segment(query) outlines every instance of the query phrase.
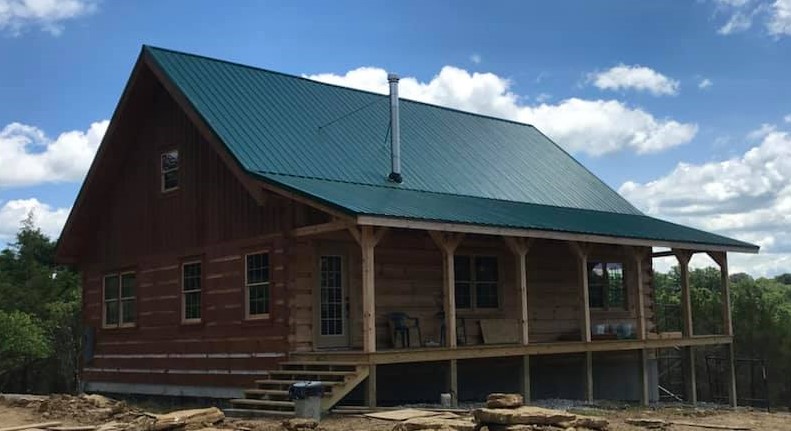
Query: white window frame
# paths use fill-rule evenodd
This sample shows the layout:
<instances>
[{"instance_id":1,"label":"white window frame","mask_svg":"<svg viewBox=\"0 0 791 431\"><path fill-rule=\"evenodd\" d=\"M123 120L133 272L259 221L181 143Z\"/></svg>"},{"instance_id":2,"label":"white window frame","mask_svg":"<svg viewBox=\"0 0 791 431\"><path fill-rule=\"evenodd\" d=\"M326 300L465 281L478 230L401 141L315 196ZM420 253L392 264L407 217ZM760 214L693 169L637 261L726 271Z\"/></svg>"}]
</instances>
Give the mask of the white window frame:
<instances>
[{"instance_id":1,"label":"white window frame","mask_svg":"<svg viewBox=\"0 0 791 431\"><path fill-rule=\"evenodd\" d=\"M178 174L181 165L180 158L180 153L178 149L171 149L160 153L159 163L160 177L161 192L165 193L173 191L178 190L180 185L180 179ZM162 162L163 156L172 152L176 152L177 167L170 169L164 169ZM176 172L177 184L175 187L166 188L165 183L165 175L172 172Z\"/></svg>"},{"instance_id":2,"label":"white window frame","mask_svg":"<svg viewBox=\"0 0 791 431\"><path fill-rule=\"evenodd\" d=\"M269 319L271 311L272 302L271 287L271 276L272 272L271 263L270 259L268 269L269 273L267 282L261 283L249 284L248 275L249 270L248 265L248 257L250 256L264 254L268 255L268 259L271 258L271 254L268 249L266 250L261 250L245 254L244 261L244 276L245 280L244 291L244 309L245 320L254 320ZM257 314L250 314L250 287L255 286L263 286L265 285L269 291L269 309L267 313Z\"/></svg>"},{"instance_id":3,"label":"white window frame","mask_svg":"<svg viewBox=\"0 0 791 431\"><path fill-rule=\"evenodd\" d=\"M203 313L203 288L204 282L203 262L200 260L196 260L192 261L183 262L181 266L181 280L180 284L181 288L181 319L182 323L189 324L199 323L202 321ZM184 271L186 266L196 264L200 265L201 274L200 275L200 289L188 291L184 290L185 273ZM196 318L186 318L186 299L187 293L193 293L198 291L200 299L200 317Z\"/></svg>"},{"instance_id":4,"label":"white window frame","mask_svg":"<svg viewBox=\"0 0 791 431\"><path fill-rule=\"evenodd\" d=\"M102 327L106 329L125 328L136 327L137 316L136 314L133 322L123 322L123 302L130 299L137 305L137 277L135 271L125 271L123 272L116 272L104 274L102 278ZM105 300L106 294L106 282L108 277L118 277L118 295L116 299L110 301L118 302L118 323L112 324L107 324L107 310L106 306L109 301ZM124 275L129 275L131 274L135 276L135 295L131 297L122 297L123 287L122 280Z\"/></svg>"}]
</instances>

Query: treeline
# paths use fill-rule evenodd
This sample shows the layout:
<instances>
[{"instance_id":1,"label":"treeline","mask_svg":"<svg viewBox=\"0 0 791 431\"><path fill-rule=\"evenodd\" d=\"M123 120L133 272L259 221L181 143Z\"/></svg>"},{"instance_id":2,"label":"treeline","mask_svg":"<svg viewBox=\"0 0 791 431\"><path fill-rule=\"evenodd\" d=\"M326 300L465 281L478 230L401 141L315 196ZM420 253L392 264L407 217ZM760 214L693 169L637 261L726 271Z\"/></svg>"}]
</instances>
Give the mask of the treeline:
<instances>
[{"instance_id":1,"label":"treeline","mask_svg":"<svg viewBox=\"0 0 791 431\"><path fill-rule=\"evenodd\" d=\"M785 274L772 278L754 278L747 274L739 273L730 275L732 319L736 357L742 359L737 369L740 396L747 398L763 398L768 396L770 404L791 408L791 274ZM690 270L690 280L694 334L699 335L723 333L722 322L721 279L719 268L707 268ZM675 266L668 273L654 273L654 281L659 325L661 330L680 330L680 272ZM766 364L768 391L764 392L762 375L751 375L750 366L746 360L756 360L756 364L762 362ZM703 364L699 362L699 371L706 371ZM700 372L698 380L708 377ZM756 387L747 387L754 382Z\"/></svg>"},{"instance_id":2,"label":"treeline","mask_svg":"<svg viewBox=\"0 0 791 431\"><path fill-rule=\"evenodd\" d=\"M80 308L81 304L79 275L69 269L56 265L54 261L55 243L34 226L30 217L23 224L14 242L0 252L0 392L74 392L77 388L76 372L81 348Z\"/></svg>"}]
</instances>

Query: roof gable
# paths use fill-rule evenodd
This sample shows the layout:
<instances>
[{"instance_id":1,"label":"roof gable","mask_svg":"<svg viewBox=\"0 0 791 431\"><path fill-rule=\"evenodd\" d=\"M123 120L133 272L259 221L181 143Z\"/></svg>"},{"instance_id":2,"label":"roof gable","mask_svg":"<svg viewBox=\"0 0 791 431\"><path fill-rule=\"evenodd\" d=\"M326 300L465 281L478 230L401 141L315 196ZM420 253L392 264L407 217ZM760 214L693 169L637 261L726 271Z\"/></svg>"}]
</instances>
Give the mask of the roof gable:
<instances>
[{"instance_id":1,"label":"roof gable","mask_svg":"<svg viewBox=\"0 0 791 431\"><path fill-rule=\"evenodd\" d=\"M231 153L249 173L266 178L271 175L313 178L365 185L627 214L641 214L638 210L535 128L528 125L406 100L401 102L402 170L405 180L400 186L386 181L390 162L388 145L389 105L387 96L326 84L298 77L208 58L150 47L144 49L228 148Z\"/></svg>"}]
</instances>

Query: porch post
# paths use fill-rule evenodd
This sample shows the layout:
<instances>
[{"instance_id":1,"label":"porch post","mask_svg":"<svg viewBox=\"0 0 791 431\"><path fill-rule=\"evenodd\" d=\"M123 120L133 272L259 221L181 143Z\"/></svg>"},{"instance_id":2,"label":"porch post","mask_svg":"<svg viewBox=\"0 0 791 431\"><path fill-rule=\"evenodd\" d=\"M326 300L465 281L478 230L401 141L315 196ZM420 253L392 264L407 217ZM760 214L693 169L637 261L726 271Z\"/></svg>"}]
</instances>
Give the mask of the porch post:
<instances>
[{"instance_id":1,"label":"porch post","mask_svg":"<svg viewBox=\"0 0 791 431\"><path fill-rule=\"evenodd\" d=\"M639 365L640 393L640 401L642 406L646 407L650 404L649 388L648 367L649 353L648 349L640 349L639 352L640 360Z\"/></svg>"},{"instance_id":2,"label":"porch post","mask_svg":"<svg viewBox=\"0 0 791 431\"><path fill-rule=\"evenodd\" d=\"M673 250L679 263L679 268L681 280L682 326L682 333L684 338L689 338L693 336L693 327L690 285L689 268L688 266L693 252L686 250ZM690 346L682 348L682 361L684 370L686 387L685 388L687 401L693 405L697 405L696 376L694 348Z\"/></svg>"},{"instance_id":3,"label":"porch post","mask_svg":"<svg viewBox=\"0 0 791 431\"><path fill-rule=\"evenodd\" d=\"M589 248L587 244L575 242L570 242L571 249L577 254L578 260L578 271L580 287L581 291L579 305L580 303L581 336L581 340L588 343L591 342L591 325L589 303L589 290L587 268L587 259Z\"/></svg>"},{"instance_id":4,"label":"porch post","mask_svg":"<svg viewBox=\"0 0 791 431\"><path fill-rule=\"evenodd\" d=\"M373 226L366 225L361 227L359 231L355 227L350 227L349 230L357 241L361 247L362 265L362 293L363 315L363 351L367 353L372 353L376 351L375 305L375 281L374 248L388 230L385 227L375 231Z\"/></svg>"},{"instance_id":5,"label":"porch post","mask_svg":"<svg viewBox=\"0 0 791 431\"><path fill-rule=\"evenodd\" d=\"M431 237L443 253L443 288L444 304L445 326L445 339L448 347L453 348L457 348L456 323L455 286L455 271L454 254L458 246L464 238L464 234L433 231L428 231Z\"/></svg>"},{"instance_id":6,"label":"porch post","mask_svg":"<svg viewBox=\"0 0 791 431\"><path fill-rule=\"evenodd\" d=\"M525 354L522 358L521 376L520 383L520 390L523 396L524 402L527 403L531 401L531 391L530 368L530 356Z\"/></svg>"},{"instance_id":7,"label":"porch post","mask_svg":"<svg viewBox=\"0 0 791 431\"><path fill-rule=\"evenodd\" d=\"M645 250L643 249L634 248L632 252L634 259L637 285L636 288L637 299L636 303L637 311L637 336L639 340L645 340L647 336L647 328L645 312L645 296L644 285L643 262L646 255Z\"/></svg>"},{"instance_id":8,"label":"porch post","mask_svg":"<svg viewBox=\"0 0 791 431\"><path fill-rule=\"evenodd\" d=\"M452 407L458 407L458 361L455 359L450 360L448 365L447 386L448 391L451 395L451 403Z\"/></svg>"},{"instance_id":9,"label":"porch post","mask_svg":"<svg viewBox=\"0 0 791 431\"><path fill-rule=\"evenodd\" d=\"M729 274L727 258L727 254L724 252L717 253L713 252L708 252L709 256L720 266L721 274L721 296L722 308L723 334L733 337L733 333L730 294ZM726 379L728 383L728 395L730 407L737 407L737 399L735 369L735 353L732 340L726 347Z\"/></svg>"},{"instance_id":10,"label":"porch post","mask_svg":"<svg viewBox=\"0 0 791 431\"><path fill-rule=\"evenodd\" d=\"M520 320L520 340L523 345L527 345L529 340L528 301L527 278L527 267L526 256L529 250L532 240L518 237L503 237L506 243L516 258L516 277L520 300L520 309L521 313Z\"/></svg>"}]
</instances>

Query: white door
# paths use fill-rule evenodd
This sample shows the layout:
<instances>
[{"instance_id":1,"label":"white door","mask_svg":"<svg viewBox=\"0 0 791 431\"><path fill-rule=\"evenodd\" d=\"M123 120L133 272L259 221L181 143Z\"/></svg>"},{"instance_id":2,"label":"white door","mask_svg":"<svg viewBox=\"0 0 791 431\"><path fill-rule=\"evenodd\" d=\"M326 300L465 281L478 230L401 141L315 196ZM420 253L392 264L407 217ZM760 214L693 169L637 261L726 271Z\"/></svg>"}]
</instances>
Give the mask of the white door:
<instances>
[{"instance_id":1,"label":"white door","mask_svg":"<svg viewBox=\"0 0 791 431\"><path fill-rule=\"evenodd\" d=\"M340 255L320 255L318 265L318 312L316 316L318 324L318 348L340 348L349 346L348 313L347 306L348 302L345 266L345 259Z\"/></svg>"}]
</instances>

